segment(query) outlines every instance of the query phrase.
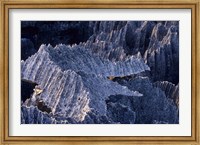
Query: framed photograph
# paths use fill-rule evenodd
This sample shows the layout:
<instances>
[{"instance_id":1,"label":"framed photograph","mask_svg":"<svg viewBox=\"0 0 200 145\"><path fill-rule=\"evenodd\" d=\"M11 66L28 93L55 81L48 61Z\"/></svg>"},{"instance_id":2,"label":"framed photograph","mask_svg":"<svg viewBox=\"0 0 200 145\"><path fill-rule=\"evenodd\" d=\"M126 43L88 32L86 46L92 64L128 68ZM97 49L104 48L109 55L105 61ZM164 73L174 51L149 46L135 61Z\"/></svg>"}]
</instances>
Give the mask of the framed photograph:
<instances>
[{"instance_id":1,"label":"framed photograph","mask_svg":"<svg viewBox=\"0 0 200 145\"><path fill-rule=\"evenodd\" d=\"M161 1L156 2L149 0L137 1L133 0L120 2L112 0L106 1L74 1L68 0L64 1L36 0L1 0L1 7L1 67L1 124L1 144L79 144L104 144L108 145L115 144L200 144L199 127L200 104L199 99L199 52L199 0Z\"/></svg>"}]
</instances>

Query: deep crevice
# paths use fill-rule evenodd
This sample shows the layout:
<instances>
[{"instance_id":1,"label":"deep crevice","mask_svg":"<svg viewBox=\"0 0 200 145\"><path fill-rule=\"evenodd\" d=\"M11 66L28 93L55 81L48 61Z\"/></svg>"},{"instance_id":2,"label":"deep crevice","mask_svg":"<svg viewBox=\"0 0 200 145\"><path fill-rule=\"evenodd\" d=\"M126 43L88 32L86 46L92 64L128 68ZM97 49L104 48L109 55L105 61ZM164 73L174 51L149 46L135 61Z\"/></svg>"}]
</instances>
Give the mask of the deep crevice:
<instances>
[{"instance_id":1,"label":"deep crevice","mask_svg":"<svg viewBox=\"0 0 200 145\"><path fill-rule=\"evenodd\" d=\"M36 85L39 85L36 83L28 80L22 79L21 80L21 101L24 102L28 99L30 98L34 91L32 90L34 89Z\"/></svg>"}]
</instances>

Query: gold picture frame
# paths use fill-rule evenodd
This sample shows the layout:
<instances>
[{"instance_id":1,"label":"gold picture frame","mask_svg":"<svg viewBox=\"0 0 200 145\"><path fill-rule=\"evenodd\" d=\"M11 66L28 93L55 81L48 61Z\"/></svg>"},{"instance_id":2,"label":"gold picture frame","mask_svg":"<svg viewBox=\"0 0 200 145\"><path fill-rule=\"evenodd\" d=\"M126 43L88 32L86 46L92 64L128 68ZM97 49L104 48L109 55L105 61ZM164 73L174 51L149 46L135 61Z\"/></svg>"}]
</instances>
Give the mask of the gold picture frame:
<instances>
[{"instance_id":1,"label":"gold picture frame","mask_svg":"<svg viewBox=\"0 0 200 145\"><path fill-rule=\"evenodd\" d=\"M189 144L191 145L200 144L200 128L199 124L200 120L199 115L200 117L200 76L199 78L200 72L200 57L199 16L200 10L199 8L200 4L200 0L160 0L156 1L152 0L144 0L140 1L134 0L127 0L123 1L117 0L98 0L94 1L90 0L83 1L79 0L56 0L58 1L46 0L1 0L1 37L0 62L1 67L0 72L0 83L0 98L1 102L0 106L1 114L0 112L1 132L1 144L33 144L77 144L84 145L89 144L98 145L103 144L107 145L120 144L118 145L125 144ZM8 82L8 77L9 73L8 69L9 61L8 62L9 54L8 52L9 48L9 19L8 17L9 13L9 9L26 9L42 8L55 8L59 9L64 8L92 8L96 9L101 8L110 8L121 9L119 8L129 9L133 8L138 9L191 9L192 17L192 60L192 119L192 136L147 136L149 137L141 136L131 136L127 137L119 136L108 136L110 137L103 136L99 137L85 136L77 137L79 136L68 137L70 136L62 137L52 137L32 136L28 137L22 136L9 136L9 118L8 111L9 107Z\"/></svg>"}]
</instances>

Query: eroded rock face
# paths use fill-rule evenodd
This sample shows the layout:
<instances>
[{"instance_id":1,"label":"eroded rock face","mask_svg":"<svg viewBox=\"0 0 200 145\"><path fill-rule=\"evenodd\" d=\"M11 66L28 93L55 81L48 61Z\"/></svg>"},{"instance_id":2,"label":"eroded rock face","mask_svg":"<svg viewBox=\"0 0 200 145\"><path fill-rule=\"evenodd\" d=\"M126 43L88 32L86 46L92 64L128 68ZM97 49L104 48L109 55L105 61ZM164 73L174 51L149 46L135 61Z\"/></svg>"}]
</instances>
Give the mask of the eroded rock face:
<instances>
[{"instance_id":1,"label":"eroded rock face","mask_svg":"<svg viewBox=\"0 0 200 145\"><path fill-rule=\"evenodd\" d=\"M146 50L144 58L151 70L151 75L154 81L167 81L171 82L178 85L179 79L179 31L178 22L166 22L165 24L159 23L154 27L151 37L151 41L150 42L147 50Z\"/></svg>"},{"instance_id":2,"label":"eroded rock face","mask_svg":"<svg viewBox=\"0 0 200 145\"><path fill-rule=\"evenodd\" d=\"M179 26L178 22L168 21L100 21L95 22L92 21L88 22L49 22L44 23L40 22L22 22L24 38L27 31L34 31L29 36L31 41L35 41L36 39L40 38L37 42L33 42L34 47L40 43L53 43L54 47L50 45L41 45L37 53L26 54L27 59L21 60L21 78L37 84L34 89L32 94L25 100L23 100L21 110L21 122L27 124L81 123L88 124L116 124L120 123L125 124L163 124L165 123L174 124L179 122L178 108L179 92L178 94L179 58ZM56 41L48 37L55 36ZM72 30L73 34L67 32ZM58 39L61 37L66 40ZM49 33L49 36L44 37Z\"/></svg>"},{"instance_id":3,"label":"eroded rock face","mask_svg":"<svg viewBox=\"0 0 200 145\"><path fill-rule=\"evenodd\" d=\"M154 85L155 86L159 88L164 91L167 97L173 100L176 105L179 106L179 84L177 85L175 85L171 83L166 81L161 81L163 82L155 82Z\"/></svg>"},{"instance_id":4,"label":"eroded rock face","mask_svg":"<svg viewBox=\"0 0 200 145\"><path fill-rule=\"evenodd\" d=\"M153 28L156 24L155 22L140 21L140 22L133 21L128 22L122 21L121 22L115 21L103 21L101 22L96 22L94 25L94 33L89 39L87 42L82 44L86 49L90 49L92 52L96 53L104 58L107 58L112 61L117 60L123 60L130 56L139 54L138 53L138 52L142 54L143 55L147 48L149 44L151 32L152 32Z\"/></svg>"},{"instance_id":5,"label":"eroded rock face","mask_svg":"<svg viewBox=\"0 0 200 145\"><path fill-rule=\"evenodd\" d=\"M58 48L59 46L55 48L48 46L43 45L36 54L28 58L25 62L23 60L21 63L21 67L22 71L21 78L35 82L39 85L42 90L41 94L34 93L29 101L24 104L28 105L39 106L36 102L43 101L47 107L51 108L51 112L55 115L71 118L76 121L79 122L83 121L88 112L95 109L95 112L102 115L106 115L106 105L105 100L108 96L113 95L119 94L133 96L143 96L138 92L134 91L130 91L127 87L119 85L118 83L110 81L106 78L106 74L116 76L114 74L110 74L110 70L105 67L103 62L99 59L90 57L89 53L83 54L84 57L87 58L86 54L91 59L90 63L82 63L78 60L80 55L76 53L78 51L74 51L71 53L68 50L72 49L77 50L76 48L69 48L65 46L60 47L63 49ZM116 74L124 75L129 71L125 72L121 71L120 66L123 67L126 62L121 63L121 65L113 64L111 62L110 66L117 66L115 71L113 73L120 72ZM99 71L91 69L91 70L83 69L87 67L88 64L91 68L95 66ZM62 51L63 58L61 58L56 55L57 51ZM63 63L55 60L53 57L59 58L56 60L62 60L65 62ZM141 72L137 71L137 67L133 68L133 72ZM142 70L139 66L138 70ZM63 59L68 56L68 59ZM76 66L81 67L76 69ZM65 53L65 51L69 52L70 53ZM141 62L143 64L148 68L145 64ZM118 67L119 71L116 71ZM131 61L128 62L132 63Z\"/></svg>"},{"instance_id":6,"label":"eroded rock face","mask_svg":"<svg viewBox=\"0 0 200 145\"><path fill-rule=\"evenodd\" d=\"M134 123L141 124L152 124L156 122L164 122L170 124L178 123L179 121L178 113L178 109L175 104L172 100L166 97L167 91L166 93L161 89L157 87L154 87L154 86L147 77L139 77L129 81L118 82L122 85L127 86L130 90L135 89L142 93L144 97L139 97L132 100L132 104L133 108L132 110L136 112L136 122Z\"/></svg>"}]
</instances>

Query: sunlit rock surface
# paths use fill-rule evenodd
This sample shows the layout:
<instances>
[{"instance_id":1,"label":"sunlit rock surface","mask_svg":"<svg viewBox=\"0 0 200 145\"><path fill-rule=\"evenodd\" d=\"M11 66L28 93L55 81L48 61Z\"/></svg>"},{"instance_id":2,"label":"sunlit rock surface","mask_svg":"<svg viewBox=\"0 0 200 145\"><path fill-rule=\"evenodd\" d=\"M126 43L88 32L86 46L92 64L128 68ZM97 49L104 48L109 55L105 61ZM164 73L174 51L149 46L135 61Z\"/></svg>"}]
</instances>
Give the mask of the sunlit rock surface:
<instances>
[{"instance_id":1,"label":"sunlit rock surface","mask_svg":"<svg viewBox=\"0 0 200 145\"><path fill-rule=\"evenodd\" d=\"M26 124L73 124L75 123L84 124L174 124L179 123L179 23L176 21L114 21L66 22L22 22L22 46L22 50L21 73L21 79L33 86L34 83L34 89L22 86L22 90L27 89L23 95L21 109L21 123ZM27 51L30 46L30 52Z\"/></svg>"},{"instance_id":2,"label":"sunlit rock surface","mask_svg":"<svg viewBox=\"0 0 200 145\"><path fill-rule=\"evenodd\" d=\"M81 54L73 53L64 53L71 49L64 46L62 50L64 57L56 60L64 60L64 63L60 63L51 57L60 58L55 54L59 48L51 48L53 47L43 45L36 54L28 58L25 62L23 60L21 63L21 69L22 71L21 78L25 80L29 80L38 84L38 85L42 91L39 95L35 91L30 99L24 103L28 106L38 106L38 102L41 101L45 103L50 109L52 114L71 118L78 122L83 121L88 112L95 110L99 114L106 115L106 111L107 113L105 100L108 96L120 94L124 95L135 96L139 97L143 95L138 92L134 91L130 91L127 87L119 85L118 83L108 80L106 76L115 76L115 71L109 72L111 70L106 66L110 62L104 63L99 59L95 57L91 59L90 55L87 57L90 58L89 64L90 68L88 67L89 70L83 68L87 67L87 63L82 63L82 67L79 60ZM120 65L110 63L110 68L113 65L116 69L117 76L120 75L124 76L125 71L120 71L120 66L124 66L127 62L125 62ZM144 68L139 66L138 64L139 70L133 69L131 72L139 72ZM148 68L144 63L140 62L142 64ZM87 58L83 53L84 58L82 59ZM97 69L95 71L94 65ZM62 69L59 67L61 65ZM68 57L68 59L64 58ZM131 61L127 61L131 63ZM77 68L77 66L81 68ZM56 63L52 62L55 61Z\"/></svg>"}]
</instances>

